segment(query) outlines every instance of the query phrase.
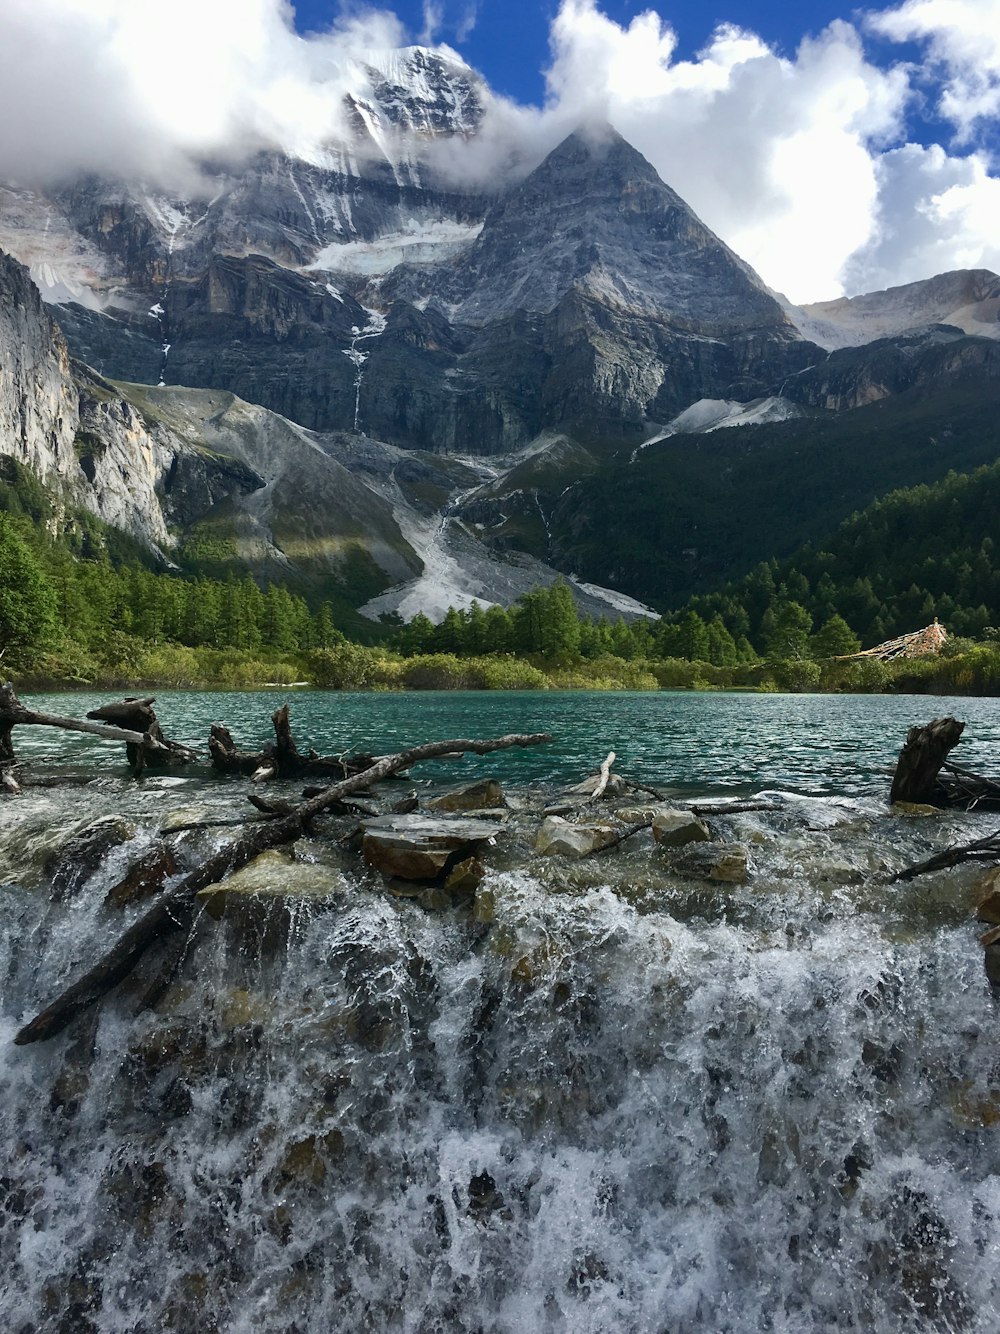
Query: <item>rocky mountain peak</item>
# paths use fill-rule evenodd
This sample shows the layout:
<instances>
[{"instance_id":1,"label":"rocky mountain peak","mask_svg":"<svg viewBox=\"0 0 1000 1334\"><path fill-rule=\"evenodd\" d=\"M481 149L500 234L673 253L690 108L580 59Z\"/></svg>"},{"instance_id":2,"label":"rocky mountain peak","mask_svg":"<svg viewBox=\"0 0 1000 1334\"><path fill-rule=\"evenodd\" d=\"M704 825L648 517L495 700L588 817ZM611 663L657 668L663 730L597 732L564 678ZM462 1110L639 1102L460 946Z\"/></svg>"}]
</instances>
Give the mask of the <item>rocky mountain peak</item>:
<instances>
[{"instance_id":1,"label":"rocky mountain peak","mask_svg":"<svg viewBox=\"0 0 1000 1334\"><path fill-rule=\"evenodd\" d=\"M724 245L669 186L660 179L652 165L609 125L581 126L560 143L526 179L500 199L487 214L483 230L465 262L464 280L467 290L458 317L474 323L518 310L546 313L555 309L574 288L615 309L646 315L672 326L690 327L703 321L714 329L771 327L795 337L781 308L754 272Z\"/></svg>"},{"instance_id":2,"label":"rocky mountain peak","mask_svg":"<svg viewBox=\"0 0 1000 1334\"><path fill-rule=\"evenodd\" d=\"M480 76L453 53L415 45L371 57L362 65L370 83L373 101L385 120L398 131L410 132L422 139L446 135L470 135L477 130L484 114L484 85Z\"/></svg>"}]
</instances>

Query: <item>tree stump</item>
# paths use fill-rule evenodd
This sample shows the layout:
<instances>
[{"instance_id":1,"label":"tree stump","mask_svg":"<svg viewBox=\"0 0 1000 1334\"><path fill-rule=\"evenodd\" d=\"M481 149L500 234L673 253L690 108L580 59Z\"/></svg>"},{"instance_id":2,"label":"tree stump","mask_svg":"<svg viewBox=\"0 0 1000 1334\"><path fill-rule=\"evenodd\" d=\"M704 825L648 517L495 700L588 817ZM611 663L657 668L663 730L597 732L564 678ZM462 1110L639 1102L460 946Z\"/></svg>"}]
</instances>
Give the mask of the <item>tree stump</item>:
<instances>
[{"instance_id":1,"label":"tree stump","mask_svg":"<svg viewBox=\"0 0 1000 1334\"><path fill-rule=\"evenodd\" d=\"M949 753L960 740L965 724L949 716L934 720L922 727L910 728L898 759L890 794L890 801L925 804L942 804L941 795L937 788L938 774Z\"/></svg>"}]
</instances>

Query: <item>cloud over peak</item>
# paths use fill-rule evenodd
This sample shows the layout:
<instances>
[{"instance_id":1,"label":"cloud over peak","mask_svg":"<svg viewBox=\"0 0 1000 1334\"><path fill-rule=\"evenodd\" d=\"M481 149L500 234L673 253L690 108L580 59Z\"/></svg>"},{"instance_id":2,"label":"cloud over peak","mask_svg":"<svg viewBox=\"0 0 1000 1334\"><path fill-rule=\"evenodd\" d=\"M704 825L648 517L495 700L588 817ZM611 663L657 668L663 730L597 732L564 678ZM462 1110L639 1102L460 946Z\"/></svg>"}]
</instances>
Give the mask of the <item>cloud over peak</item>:
<instances>
[{"instance_id":1,"label":"cloud over peak","mask_svg":"<svg viewBox=\"0 0 1000 1334\"><path fill-rule=\"evenodd\" d=\"M993 172L988 135L1000 104L1000 0L911 0L865 16L862 29L842 20L803 40L793 55L780 54L736 22L718 26L695 57L680 61L671 25L650 9L623 25L604 15L595 0L563 0L553 23L545 105L527 108L487 93L485 121L474 141L439 146L441 161L454 175L478 181L529 168L578 123L606 118L653 163L663 178L770 284L800 301L925 277L943 268L1000 265L995 223L1000 182ZM366 67L409 39L397 18L384 10L357 11L325 32L299 35L286 0L174 0L162 7L128 0L5 0L0 9L0 176L35 184L87 171L142 178L183 189L206 158L233 158L267 145L316 162L325 145L347 134L343 98L370 94ZM907 120L921 99L954 128L950 147L908 142ZM865 45L867 33L894 42L918 42L927 64L876 63ZM424 8L425 39L434 40L441 6L429 0ZM478 8L470 2L463 22L473 25Z\"/></svg>"}]
</instances>

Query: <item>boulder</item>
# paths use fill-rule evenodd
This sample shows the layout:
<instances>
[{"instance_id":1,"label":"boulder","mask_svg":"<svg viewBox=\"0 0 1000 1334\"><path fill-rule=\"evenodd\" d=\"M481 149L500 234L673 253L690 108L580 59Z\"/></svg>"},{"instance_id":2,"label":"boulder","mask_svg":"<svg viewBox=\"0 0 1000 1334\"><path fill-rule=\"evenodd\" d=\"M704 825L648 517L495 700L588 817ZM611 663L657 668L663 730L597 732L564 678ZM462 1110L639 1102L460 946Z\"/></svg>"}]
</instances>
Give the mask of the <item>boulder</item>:
<instances>
[{"instance_id":1,"label":"boulder","mask_svg":"<svg viewBox=\"0 0 1000 1334\"><path fill-rule=\"evenodd\" d=\"M124 878L111 888L105 897L105 905L118 908L146 899L159 892L168 878L177 873L178 867L172 851L164 843L157 843L138 861L131 866Z\"/></svg>"},{"instance_id":2,"label":"boulder","mask_svg":"<svg viewBox=\"0 0 1000 1334\"><path fill-rule=\"evenodd\" d=\"M652 830L654 840L659 844L666 847L679 847L689 843L709 841L712 837L706 824L691 811L667 807L660 809L653 819Z\"/></svg>"},{"instance_id":3,"label":"boulder","mask_svg":"<svg viewBox=\"0 0 1000 1334\"><path fill-rule=\"evenodd\" d=\"M477 849L493 840L503 829L502 824L466 818L447 819L404 814L377 817L363 822L362 854L368 863L388 878L416 881L435 880L456 864L470 859Z\"/></svg>"},{"instance_id":4,"label":"boulder","mask_svg":"<svg viewBox=\"0 0 1000 1334\"><path fill-rule=\"evenodd\" d=\"M716 843L706 847L688 847L674 858L672 865L676 871L702 879L723 883L745 884L749 875L749 860L747 850L742 844L735 843L725 844Z\"/></svg>"},{"instance_id":5,"label":"boulder","mask_svg":"<svg viewBox=\"0 0 1000 1334\"><path fill-rule=\"evenodd\" d=\"M544 855L555 855L579 859L613 843L620 833L613 824L602 822L572 823L559 816L551 816L545 819L536 836L535 849Z\"/></svg>"},{"instance_id":6,"label":"boulder","mask_svg":"<svg viewBox=\"0 0 1000 1334\"><path fill-rule=\"evenodd\" d=\"M205 902L208 913L219 919L236 905L256 901L263 907L280 906L293 901L322 901L342 891L346 883L342 873L328 866L298 860L286 850L273 849L264 852L224 881L200 891L196 897Z\"/></svg>"},{"instance_id":7,"label":"boulder","mask_svg":"<svg viewBox=\"0 0 1000 1334\"><path fill-rule=\"evenodd\" d=\"M437 812L477 811L502 807L504 802L503 791L499 782L494 779L485 779L480 781L457 786L437 795L427 798L423 804L426 809Z\"/></svg>"},{"instance_id":8,"label":"boulder","mask_svg":"<svg viewBox=\"0 0 1000 1334\"><path fill-rule=\"evenodd\" d=\"M100 819L76 833L49 859L46 868L51 877L51 899L57 902L73 898L104 861L110 851L131 839L135 833L135 827L121 817L113 816Z\"/></svg>"},{"instance_id":9,"label":"boulder","mask_svg":"<svg viewBox=\"0 0 1000 1334\"><path fill-rule=\"evenodd\" d=\"M940 816L945 813L942 808L924 803L897 801L890 806L893 814L909 818L924 818L934 816Z\"/></svg>"}]
</instances>

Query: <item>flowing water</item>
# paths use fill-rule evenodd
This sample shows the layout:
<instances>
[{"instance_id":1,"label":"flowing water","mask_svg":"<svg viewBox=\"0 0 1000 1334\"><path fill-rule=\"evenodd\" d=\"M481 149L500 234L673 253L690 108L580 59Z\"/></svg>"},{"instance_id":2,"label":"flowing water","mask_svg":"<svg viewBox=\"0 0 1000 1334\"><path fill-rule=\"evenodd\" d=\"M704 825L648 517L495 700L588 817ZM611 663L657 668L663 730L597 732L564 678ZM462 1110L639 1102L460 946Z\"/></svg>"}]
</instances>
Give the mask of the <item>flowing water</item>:
<instances>
[{"instance_id":1,"label":"flowing water","mask_svg":"<svg viewBox=\"0 0 1000 1334\"><path fill-rule=\"evenodd\" d=\"M20 727L13 736L32 773L75 780L0 803L3 1164L0 1168L0 1329L10 1332L229 1331L587 1332L996 1330L1000 1324L1000 1036L973 918L984 872L973 866L890 886L891 870L992 829L988 815L904 817L886 810L887 774L909 725L950 712L968 721L959 762L997 772L1000 706L989 700L640 694L356 695L309 693L293 698L293 726L303 749L388 752L422 740L549 729L552 746L428 766L384 786L383 802L487 773L500 778L514 808L472 904L398 898L337 839L353 822L340 818L268 873L285 897L196 920L178 974L152 1008L135 1013L139 983L130 983L50 1044L13 1047L16 1028L78 975L143 908L107 909L104 894L179 810L200 821L244 814L246 782L197 772L132 782L117 747L74 734ZM768 794L773 809L710 819L714 838L748 856L746 883L710 881L643 835L584 863L534 855L533 836L553 787L591 772L612 747L622 773L682 799ZM250 749L282 696L163 693L156 704L167 735L198 744L218 718ZM74 831L113 814L137 830L81 885L52 902L45 858ZM195 865L232 832L210 827L167 836L183 868ZM72 695L30 702L79 716L97 701Z\"/></svg>"}]
</instances>

